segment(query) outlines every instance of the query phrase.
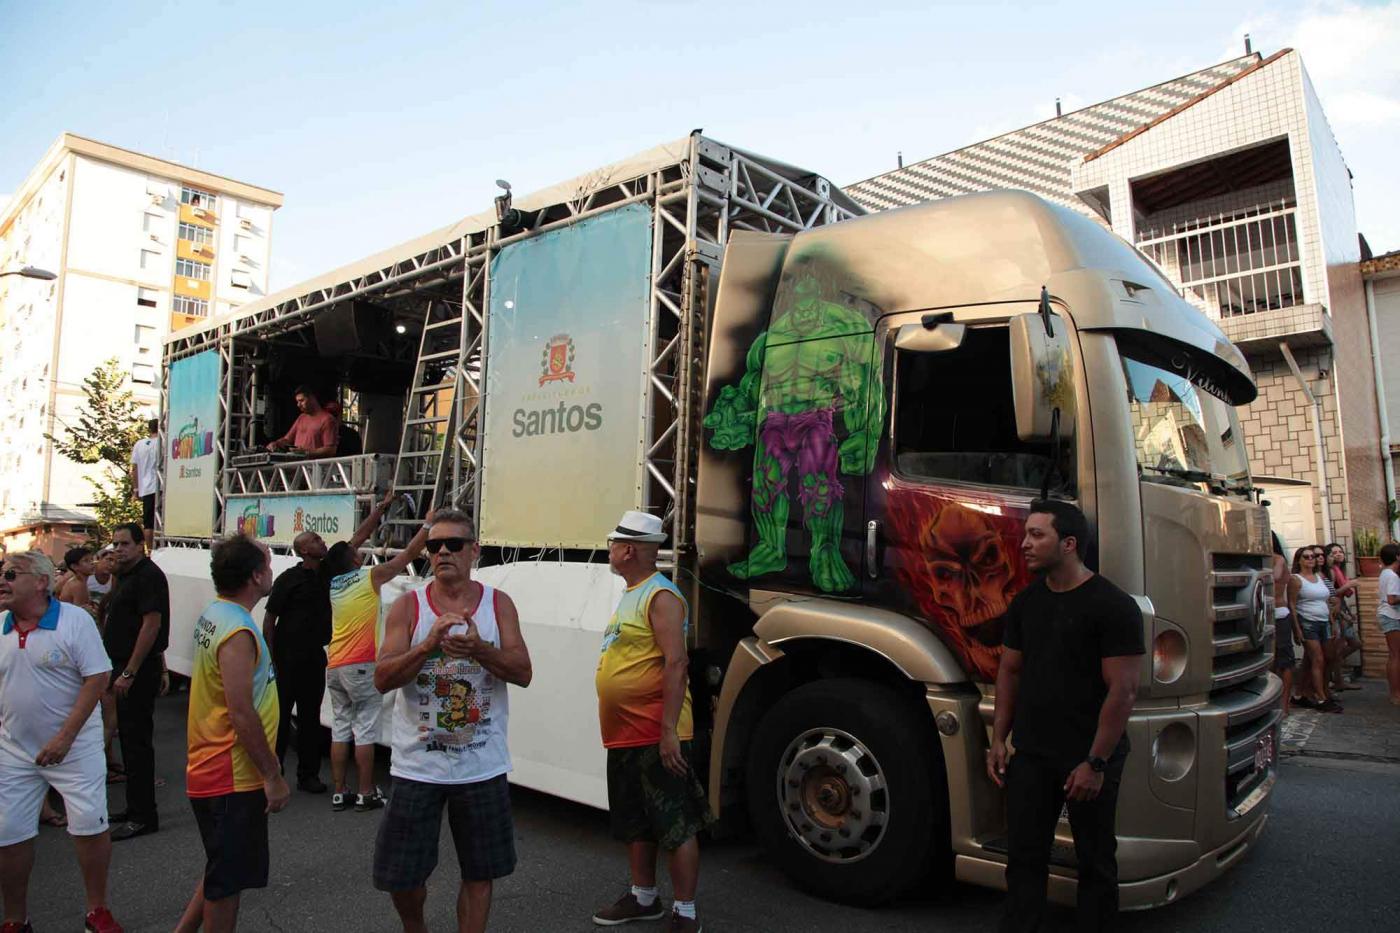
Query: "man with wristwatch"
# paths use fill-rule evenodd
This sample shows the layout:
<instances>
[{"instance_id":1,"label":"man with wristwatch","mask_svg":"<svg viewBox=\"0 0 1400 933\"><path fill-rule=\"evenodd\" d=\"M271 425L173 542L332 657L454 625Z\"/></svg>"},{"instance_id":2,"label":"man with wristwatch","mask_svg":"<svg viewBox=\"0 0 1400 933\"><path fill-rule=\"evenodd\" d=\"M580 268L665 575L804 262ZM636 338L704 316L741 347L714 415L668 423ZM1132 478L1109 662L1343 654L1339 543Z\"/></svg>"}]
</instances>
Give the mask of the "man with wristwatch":
<instances>
[{"instance_id":1,"label":"man with wristwatch","mask_svg":"<svg viewBox=\"0 0 1400 933\"><path fill-rule=\"evenodd\" d=\"M159 826L155 798L153 731L154 702L160 691L163 667L162 654L167 647L169 628L169 590L165 575L145 554L143 529L137 523L119 525L112 534L117 566L117 583L109 598L103 639L114 669L111 690L116 699L118 733L126 774L126 808L111 815L113 842L157 832Z\"/></svg>"},{"instance_id":2,"label":"man with wristwatch","mask_svg":"<svg viewBox=\"0 0 1400 933\"><path fill-rule=\"evenodd\" d=\"M1006 933L1039 929L1044 915L1051 848L1061 809L1067 807L1078 863L1076 929L1086 932L1112 928L1118 907L1115 818L1118 790L1129 744L1124 730L1136 698L1144 645L1142 614L1131 596L1085 566L1082 559L1089 537L1088 521L1078 507L1060 501L1038 501L1032 503L1021 548L1029 570L1040 576L1014 599L1007 611L1004 647L997 676L993 738L987 754L987 773L998 786L1006 786L1008 835L1007 902L1000 929Z\"/></svg>"}]
</instances>

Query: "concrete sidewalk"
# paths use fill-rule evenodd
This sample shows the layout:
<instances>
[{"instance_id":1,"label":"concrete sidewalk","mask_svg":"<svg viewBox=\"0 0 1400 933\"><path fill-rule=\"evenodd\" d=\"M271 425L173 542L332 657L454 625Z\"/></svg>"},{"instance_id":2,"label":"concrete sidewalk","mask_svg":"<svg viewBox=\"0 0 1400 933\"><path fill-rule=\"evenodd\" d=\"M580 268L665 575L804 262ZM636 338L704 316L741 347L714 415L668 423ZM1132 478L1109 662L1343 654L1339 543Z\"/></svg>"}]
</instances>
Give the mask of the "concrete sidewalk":
<instances>
[{"instance_id":1,"label":"concrete sidewalk","mask_svg":"<svg viewBox=\"0 0 1400 933\"><path fill-rule=\"evenodd\" d=\"M1326 713L1295 707L1283 724L1281 755L1368 761L1400 765L1400 708L1390 704L1385 680L1368 676L1356 682L1362 689L1340 693L1339 700L1345 707L1344 713Z\"/></svg>"}]
</instances>

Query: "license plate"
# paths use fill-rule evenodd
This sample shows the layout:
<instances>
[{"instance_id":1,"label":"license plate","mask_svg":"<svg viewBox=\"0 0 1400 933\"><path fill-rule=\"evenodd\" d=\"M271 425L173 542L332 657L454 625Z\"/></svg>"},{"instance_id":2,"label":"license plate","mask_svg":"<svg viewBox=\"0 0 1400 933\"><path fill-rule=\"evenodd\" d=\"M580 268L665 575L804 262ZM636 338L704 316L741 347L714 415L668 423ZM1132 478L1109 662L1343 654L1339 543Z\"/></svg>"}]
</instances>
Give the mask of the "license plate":
<instances>
[{"instance_id":1,"label":"license plate","mask_svg":"<svg viewBox=\"0 0 1400 933\"><path fill-rule=\"evenodd\" d=\"M1275 756L1275 747L1273 733L1269 731L1257 741L1254 753L1254 767L1257 772L1265 770L1273 764Z\"/></svg>"}]
</instances>

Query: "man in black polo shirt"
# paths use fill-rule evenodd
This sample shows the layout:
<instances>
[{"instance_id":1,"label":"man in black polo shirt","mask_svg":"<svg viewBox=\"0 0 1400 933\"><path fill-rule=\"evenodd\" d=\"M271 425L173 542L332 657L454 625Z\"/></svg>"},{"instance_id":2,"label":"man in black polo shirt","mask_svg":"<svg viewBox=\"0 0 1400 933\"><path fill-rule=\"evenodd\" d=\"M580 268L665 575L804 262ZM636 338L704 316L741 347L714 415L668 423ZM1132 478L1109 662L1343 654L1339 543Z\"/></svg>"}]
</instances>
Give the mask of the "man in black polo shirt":
<instances>
[{"instance_id":1,"label":"man in black polo shirt","mask_svg":"<svg viewBox=\"0 0 1400 933\"><path fill-rule=\"evenodd\" d=\"M293 551L302 561L278 576L268 597L262 631L272 655L280 701L280 722L276 744L276 754L281 764L290 740L292 707L296 705L297 719L298 789L319 795L328 789L319 777L322 738L319 717L325 689L327 657L324 650L332 631L328 581L322 578L319 567L328 550L325 541L316 532L304 532L293 540Z\"/></svg>"},{"instance_id":2,"label":"man in black polo shirt","mask_svg":"<svg viewBox=\"0 0 1400 933\"><path fill-rule=\"evenodd\" d=\"M120 841L158 831L158 816L156 811L153 736L154 702L160 690L163 652L167 648L169 629L169 591L165 575L145 554L143 529L136 523L120 524L112 535L117 567L117 580L108 602L104 642L113 666L112 692L117 699L117 723L123 761L126 769L126 810L111 815L112 841Z\"/></svg>"},{"instance_id":3,"label":"man in black polo shirt","mask_svg":"<svg viewBox=\"0 0 1400 933\"><path fill-rule=\"evenodd\" d=\"M1061 809L1066 803L1078 860L1077 929L1090 932L1111 928L1118 908L1115 818L1117 795L1129 743L1124 730L1135 701L1144 646L1141 611L1130 596L1083 565L1082 556L1090 529L1081 510L1063 501L1037 501L1031 506L1022 547L1028 568L1040 577L1014 599L1006 614L1005 647L997 675L993 740L987 755L987 770L994 783L1006 786L1008 832L1007 903L1000 927L1003 932L1038 930L1045 913L1050 849ZM1008 733L1015 753L1008 751Z\"/></svg>"}]
</instances>

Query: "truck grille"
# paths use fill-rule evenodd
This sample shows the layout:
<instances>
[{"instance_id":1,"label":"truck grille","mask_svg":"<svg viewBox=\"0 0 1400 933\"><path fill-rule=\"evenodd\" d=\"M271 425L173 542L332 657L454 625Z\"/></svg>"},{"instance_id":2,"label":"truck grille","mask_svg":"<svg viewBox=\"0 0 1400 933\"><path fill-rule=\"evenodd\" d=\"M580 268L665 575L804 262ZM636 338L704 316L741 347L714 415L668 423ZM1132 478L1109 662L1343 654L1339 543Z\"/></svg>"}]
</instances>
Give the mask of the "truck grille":
<instances>
[{"instance_id":1,"label":"truck grille","mask_svg":"<svg viewBox=\"0 0 1400 933\"><path fill-rule=\"evenodd\" d=\"M1250 681L1268 669L1273 656L1274 634L1272 603L1272 576L1264 567L1264 558L1257 555L1213 555L1212 592L1212 629L1213 645L1212 692Z\"/></svg>"},{"instance_id":2,"label":"truck grille","mask_svg":"<svg viewBox=\"0 0 1400 933\"><path fill-rule=\"evenodd\" d=\"M1226 752L1225 798L1228 816L1233 819L1244 815L1266 796L1273 779L1279 746L1279 724L1282 717L1277 701L1271 700L1240 706L1228 715L1225 740ZM1266 691L1261 687L1257 690L1242 689L1238 692L1261 699Z\"/></svg>"}]
</instances>

